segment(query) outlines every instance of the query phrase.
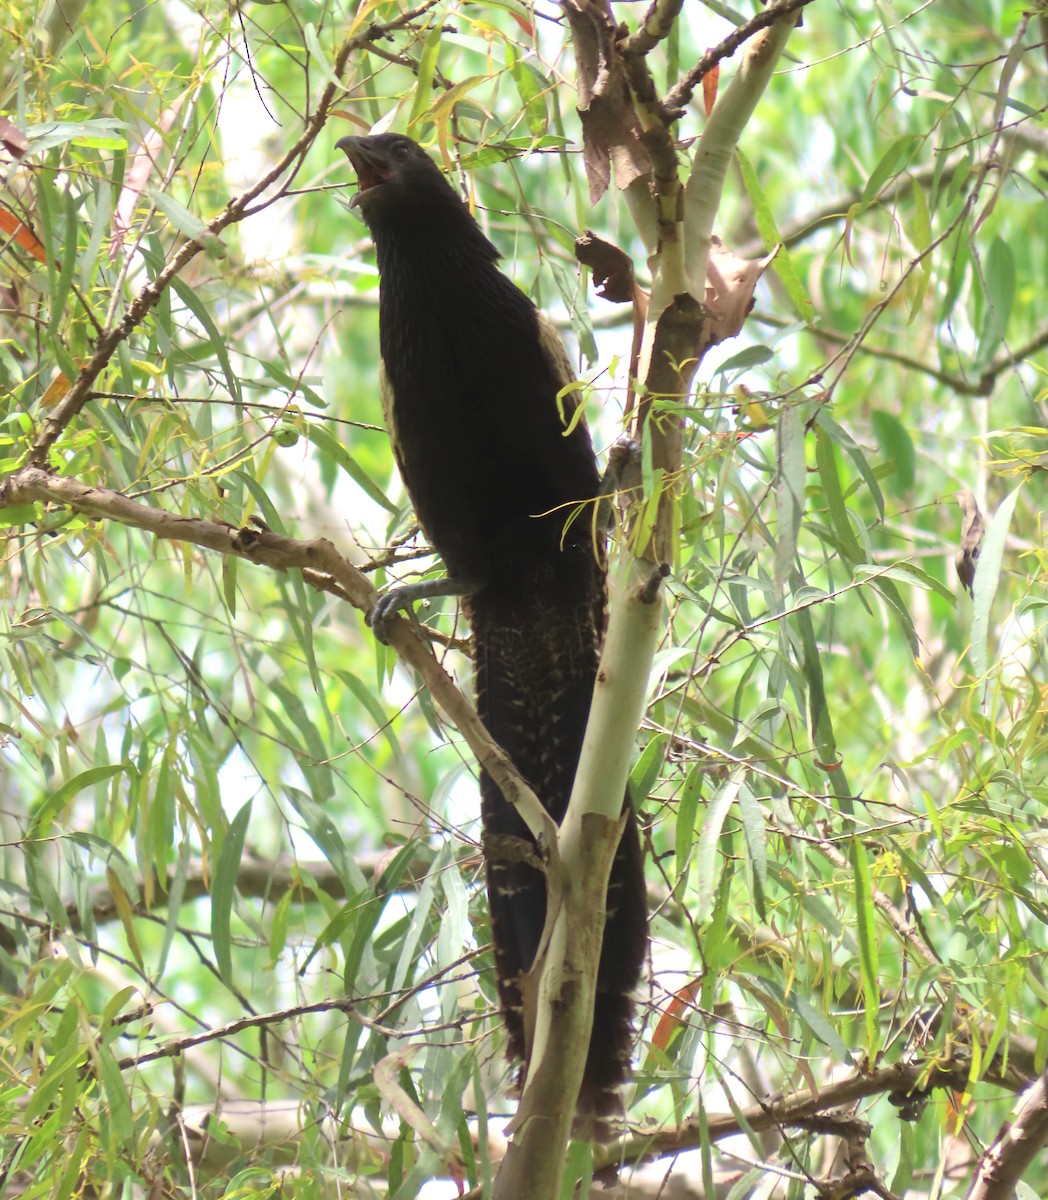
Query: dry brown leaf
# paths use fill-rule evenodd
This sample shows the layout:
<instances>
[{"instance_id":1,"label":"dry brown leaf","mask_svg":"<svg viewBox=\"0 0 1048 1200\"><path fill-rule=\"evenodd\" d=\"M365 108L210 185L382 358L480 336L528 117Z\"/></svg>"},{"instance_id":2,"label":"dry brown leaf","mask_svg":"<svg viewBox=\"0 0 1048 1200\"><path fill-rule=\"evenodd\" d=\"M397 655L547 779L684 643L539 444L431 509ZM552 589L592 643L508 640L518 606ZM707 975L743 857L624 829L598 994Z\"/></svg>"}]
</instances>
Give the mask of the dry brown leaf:
<instances>
[{"instance_id":1,"label":"dry brown leaf","mask_svg":"<svg viewBox=\"0 0 1048 1200\"><path fill-rule=\"evenodd\" d=\"M40 402L43 407L48 409L54 407L59 402L69 389L71 385L67 377L60 370L54 377L41 397Z\"/></svg>"},{"instance_id":2,"label":"dry brown leaf","mask_svg":"<svg viewBox=\"0 0 1048 1200\"><path fill-rule=\"evenodd\" d=\"M0 145L14 158L22 159L28 148L28 142L22 130L7 117L0 116Z\"/></svg>"},{"instance_id":3,"label":"dry brown leaf","mask_svg":"<svg viewBox=\"0 0 1048 1200\"><path fill-rule=\"evenodd\" d=\"M571 26L577 66L578 108L583 130L583 150L591 203L596 203L603 195L613 177L618 189L625 189L639 177L650 174L652 163L641 139L641 130L634 108L617 42L620 30L612 15L607 0L564 0L563 7Z\"/></svg>"},{"instance_id":4,"label":"dry brown leaf","mask_svg":"<svg viewBox=\"0 0 1048 1200\"><path fill-rule=\"evenodd\" d=\"M707 266L704 304L707 314L704 321L698 349L699 358L712 346L738 335L753 305L753 295L757 282L777 254L777 249L757 260L739 258L730 251L718 237L714 236Z\"/></svg>"},{"instance_id":5,"label":"dry brown leaf","mask_svg":"<svg viewBox=\"0 0 1048 1200\"><path fill-rule=\"evenodd\" d=\"M974 596L973 588L977 561L984 532L984 522L974 495L969 489L964 489L958 498L962 513L962 525L958 552L955 561L959 581L969 594Z\"/></svg>"}]
</instances>

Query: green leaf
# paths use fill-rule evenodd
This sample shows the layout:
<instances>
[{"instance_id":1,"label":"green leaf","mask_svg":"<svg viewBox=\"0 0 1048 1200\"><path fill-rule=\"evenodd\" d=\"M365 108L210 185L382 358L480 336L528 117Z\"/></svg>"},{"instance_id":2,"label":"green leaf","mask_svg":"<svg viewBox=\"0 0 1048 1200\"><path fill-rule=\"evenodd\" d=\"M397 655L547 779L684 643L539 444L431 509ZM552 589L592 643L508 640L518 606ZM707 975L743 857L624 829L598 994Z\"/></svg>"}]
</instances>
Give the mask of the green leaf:
<instances>
[{"instance_id":1,"label":"green leaf","mask_svg":"<svg viewBox=\"0 0 1048 1200\"><path fill-rule=\"evenodd\" d=\"M779 232L772 208L760 183L759 176L746 156L741 151L735 150L745 187L749 196L758 228L765 245L769 250L779 247L771 266L782 282L799 318L807 323L814 319L815 308L797 272L789 252Z\"/></svg>"},{"instance_id":2,"label":"green leaf","mask_svg":"<svg viewBox=\"0 0 1048 1200\"><path fill-rule=\"evenodd\" d=\"M644 802L658 778L669 739L669 734L656 734L651 738L630 774L629 787L635 803L639 804Z\"/></svg>"},{"instance_id":3,"label":"green leaf","mask_svg":"<svg viewBox=\"0 0 1048 1200\"><path fill-rule=\"evenodd\" d=\"M221 978L229 984L233 984L233 972L231 946L231 917L239 870L253 802L249 800L241 808L231 822L223 840L213 879L212 892L211 930L217 964Z\"/></svg>"},{"instance_id":4,"label":"green leaf","mask_svg":"<svg viewBox=\"0 0 1048 1200\"><path fill-rule=\"evenodd\" d=\"M229 355L225 338L221 335L210 314L194 290L176 275L171 279L171 286L182 302L193 314L200 323L207 335L209 343L222 368L231 397L238 402L242 401L242 391L239 379L233 369Z\"/></svg>"},{"instance_id":5,"label":"green leaf","mask_svg":"<svg viewBox=\"0 0 1048 1200\"><path fill-rule=\"evenodd\" d=\"M191 240L198 242L210 254L218 258L225 257L228 252L220 238L210 231L203 220L169 195L158 189L150 187L145 190L153 202L175 228Z\"/></svg>"},{"instance_id":6,"label":"green leaf","mask_svg":"<svg viewBox=\"0 0 1048 1200\"><path fill-rule=\"evenodd\" d=\"M885 515L885 508L883 496L875 474L861 449L848 433L829 417L823 407L816 416L816 425L825 431L835 444L843 448L851 458L866 484L876 505L879 516L883 519Z\"/></svg>"},{"instance_id":7,"label":"green leaf","mask_svg":"<svg viewBox=\"0 0 1048 1200\"><path fill-rule=\"evenodd\" d=\"M922 138L909 134L904 134L895 139L889 146L871 173L859 201L859 213L865 211L876 198L889 180L905 168L922 142Z\"/></svg>"},{"instance_id":8,"label":"green leaf","mask_svg":"<svg viewBox=\"0 0 1048 1200\"><path fill-rule=\"evenodd\" d=\"M830 520L844 559L849 566L863 561L864 555L850 520L840 484L837 461L832 440L824 426L816 425L816 463Z\"/></svg>"},{"instance_id":9,"label":"green leaf","mask_svg":"<svg viewBox=\"0 0 1048 1200\"><path fill-rule=\"evenodd\" d=\"M761 920L766 919L765 904L765 897L767 893L767 836L764 815L760 805L747 785L743 784L739 790L738 797L745 843L753 872L754 894L754 903Z\"/></svg>"},{"instance_id":10,"label":"green leaf","mask_svg":"<svg viewBox=\"0 0 1048 1200\"><path fill-rule=\"evenodd\" d=\"M792 988L786 1002L792 1007L798 1018L809 1030L817 1040L821 1042L833 1052L841 1063L851 1063L852 1053L839 1035L831 1022L802 996L797 989Z\"/></svg>"},{"instance_id":11,"label":"green leaf","mask_svg":"<svg viewBox=\"0 0 1048 1200\"><path fill-rule=\"evenodd\" d=\"M746 774L745 768L739 767L732 772L731 777L718 791L708 806L699 838L696 858L695 871L698 881L698 900L694 915L696 922L703 925L713 915L714 903L723 864L719 851L720 839L726 819L737 798Z\"/></svg>"},{"instance_id":12,"label":"green leaf","mask_svg":"<svg viewBox=\"0 0 1048 1200\"><path fill-rule=\"evenodd\" d=\"M916 455L912 439L908 431L898 418L884 410L872 409L870 413L871 425L883 455L894 464L894 471L890 478L895 485L898 493L907 494L913 489L916 479Z\"/></svg>"},{"instance_id":13,"label":"green leaf","mask_svg":"<svg viewBox=\"0 0 1048 1200\"><path fill-rule=\"evenodd\" d=\"M570 145L570 138L554 135L547 135L540 137L514 137L487 144L475 150L462 154L460 162L464 169L472 170L523 156L532 150L561 148Z\"/></svg>"},{"instance_id":14,"label":"green leaf","mask_svg":"<svg viewBox=\"0 0 1048 1200\"><path fill-rule=\"evenodd\" d=\"M391 719L384 710L380 700L362 681L347 671L336 669L335 673L338 677L375 722L376 730L383 735L395 759L400 759L402 751L394 731Z\"/></svg>"},{"instance_id":15,"label":"green leaf","mask_svg":"<svg viewBox=\"0 0 1048 1200\"><path fill-rule=\"evenodd\" d=\"M772 349L766 345L761 344L748 347L725 360L717 369L718 373L726 376L736 372L742 372L764 364L772 360L774 353Z\"/></svg>"},{"instance_id":16,"label":"green leaf","mask_svg":"<svg viewBox=\"0 0 1048 1200\"><path fill-rule=\"evenodd\" d=\"M102 1043L96 1043L94 1051L106 1099L106 1117L105 1128L117 1152L130 1147L134 1137L134 1126L130 1101L121 1071L108 1047Z\"/></svg>"},{"instance_id":17,"label":"green leaf","mask_svg":"<svg viewBox=\"0 0 1048 1200\"><path fill-rule=\"evenodd\" d=\"M1016 504L1023 486L1021 483L1001 502L986 530L975 572L971 642L972 669L977 679L982 680L988 671L989 655L988 646L991 610L998 589L1006 540Z\"/></svg>"},{"instance_id":18,"label":"green leaf","mask_svg":"<svg viewBox=\"0 0 1048 1200\"><path fill-rule=\"evenodd\" d=\"M705 771L702 766L696 765L691 767L685 780L677 810L675 826L675 878L679 879L685 875L691 857L695 824Z\"/></svg>"},{"instance_id":19,"label":"green leaf","mask_svg":"<svg viewBox=\"0 0 1048 1200\"><path fill-rule=\"evenodd\" d=\"M798 539L805 500L806 481L805 430L799 409L795 406L786 406L780 411L776 427L777 432L776 449L777 458L776 497L777 524L775 539L775 593L780 605L785 594L787 582L793 573Z\"/></svg>"},{"instance_id":20,"label":"green leaf","mask_svg":"<svg viewBox=\"0 0 1048 1200\"><path fill-rule=\"evenodd\" d=\"M444 34L443 24L439 23L430 31L425 41L419 59L417 76L412 105L407 124L410 129L429 111L432 99L433 82L439 56L440 45Z\"/></svg>"},{"instance_id":21,"label":"green leaf","mask_svg":"<svg viewBox=\"0 0 1048 1200\"><path fill-rule=\"evenodd\" d=\"M87 788L96 785L128 770L130 766L126 761L116 764L89 768L68 780L50 795L31 812L31 821L27 836L31 838L38 837L47 832L51 821L65 806L72 797Z\"/></svg>"},{"instance_id":22,"label":"green leaf","mask_svg":"<svg viewBox=\"0 0 1048 1200\"><path fill-rule=\"evenodd\" d=\"M976 354L975 370L979 370L988 365L1002 345L1006 336L1013 306L1016 284L1016 262L1011 246L998 236L994 238L983 261L983 282L986 298L980 341Z\"/></svg>"},{"instance_id":23,"label":"green leaf","mask_svg":"<svg viewBox=\"0 0 1048 1200\"><path fill-rule=\"evenodd\" d=\"M127 129L127 121L112 117L102 117L82 122L50 121L30 126L25 130L29 144L26 158L37 157L53 147L70 143L91 148L114 149L127 149L127 138L116 131Z\"/></svg>"},{"instance_id":24,"label":"green leaf","mask_svg":"<svg viewBox=\"0 0 1048 1200\"><path fill-rule=\"evenodd\" d=\"M517 59L511 69L513 79L524 110L525 118L529 131L534 138L543 137L548 123L546 96L550 89L550 85L534 62L529 59Z\"/></svg>"},{"instance_id":25,"label":"green leaf","mask_svg":"<svg viewBox=\"0 0 1048 1200\"><path fill-rule=\"evenodd\" d=\"M321 75L327 82L335 87L337 93L341 94L345 87L344 81L338 78L326 53L320 44L316 26L311 22L306 22L303 27L303 33L306 44L309 51L311 67L318 68Z\"/></svg>"},{"instance_id":26,"label":"green leaf","mask_svg":"<svg viewBox=\"0 0 1048 1200\"><path fill-rule=\"evenodd\" d=\"M304 431L308 439L321 453L334 461L377 504L393 516L398 512L397 506L391 502L384 492L364 471L342 443L325 426L307 422Z\"/></svg>"},{"instance_id":27,"label":"green leaf","mask_svg":"<svg viewBox=\"0 0 1048 1200\"><path fill-rule=\"evenodd\" d=\"M879 971L872 883L865 848L857 835L851 839L850 854L856 893L856 914L861 978L863 991L867 1057L871 1063L875 1060L879 1047L878 1033L880 996L879 987Z\"/></svg>"}]
</instances>

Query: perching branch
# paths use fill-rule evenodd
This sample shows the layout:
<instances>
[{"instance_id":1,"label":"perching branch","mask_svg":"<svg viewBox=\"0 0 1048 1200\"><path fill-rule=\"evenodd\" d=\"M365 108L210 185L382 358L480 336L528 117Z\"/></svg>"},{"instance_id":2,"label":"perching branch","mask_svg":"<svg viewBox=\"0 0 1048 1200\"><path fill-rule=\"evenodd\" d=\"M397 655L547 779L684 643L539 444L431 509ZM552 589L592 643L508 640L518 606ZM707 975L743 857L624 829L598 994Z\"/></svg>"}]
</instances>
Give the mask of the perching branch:
<instances>
[{"instance_id":1,"label":"perching branch","mask_svg":"<svg viewBox=\"0 0 1048 1200\"><path fill-rule=\"evenodd\" d=\"M110 489L87 486L72 478L55 476L37 466L26 466L0 481L0 508L34 502L64 504L83 514L145 530L161 538L182 541L282 571L299 569L310 586L338 595L366 614L373 606L377 593L370 581L326 539L299 541L266 530L238 529L224 523L178 516L147 505ZM432 694L464 738L480 764L494 778L508 800L517 807L532 833L553 853L556 845L556 826L535 795L485 729L474 708L433 655L431 648L408 620L399 619L389 624L390 642L402 660L416 670Z\"/></svg>"},{"instance_id":2,"label":"perching branch","mask_svg":"<svg viewBox=\"0 0 1048 1200\"><path fill-rule=\"evenodd\" d=\"M857 1072L838 1082L820 1088L816 1095L806 1088L769 1102L756 1103L732 1112L706 1114L705 1132L712 1143L745 1131L759 1132L805 1127L815 1118L852 1107L863 1100L882 1095L903 1098L920 1097L937 1089L964 1090L969 1080L970 1060L959 1054L947 1059L918 1059L881 1068L871 1072ZM595 1170L620 1164L637 1164L700 1147L704 1125L694 1118L674 1129L651 1133L637 1132L622 1142L597 1150L594 1156Z\"/></svg>"},{"instance_id":3,"label":"perching branch","mask_svg":"<svg viewBox=\"0 0 1048 1200\"><path fill-rule=\"evenodd\" d=\"M1023 1094L1014 1111L1013 1119L1004 1125L995 1141L982 1156L967 1200L1009 1200L1016 1195L1016 1186L1048 1140L1048 1073L1045 1073Z\"/></svg>"}]
</instances>

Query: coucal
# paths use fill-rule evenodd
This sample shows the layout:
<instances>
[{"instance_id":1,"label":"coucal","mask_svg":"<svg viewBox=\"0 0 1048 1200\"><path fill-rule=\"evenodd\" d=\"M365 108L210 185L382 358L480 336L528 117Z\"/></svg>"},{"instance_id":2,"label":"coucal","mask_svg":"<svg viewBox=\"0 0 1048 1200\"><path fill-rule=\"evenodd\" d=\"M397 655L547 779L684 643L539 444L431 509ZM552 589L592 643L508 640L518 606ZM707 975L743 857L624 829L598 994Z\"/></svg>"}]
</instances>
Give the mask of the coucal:
<instances>
[{"instance_id":1,"label":"coucal","mask_svg":"<svg viewBox=\"0 0 1048 1200\"><path fill-rule=\"evenodd\" d=\"M497 268L498 253L434 162L411 138L393 134L339 140L355 171L359 188L351 202L369 226L378 255L383 406L394 454L420 523L444 561L448 579L395 589L381 599L370 621L380 638L389 617L422 596L459 595L471 626L477 707L485 725L557 822L566 812L591 702L605 617L606 575L603 536L594 533L600 480L588 431L581 420L571 423L576 400L558 395L574 376L560 337L525 294ZM647 948L647 923L643 863L636 821L627 792L628 819L612 869L591 1039L579 1103L579 1117L600 1132L602 1118L622 1111L617 1093L630 1056L632 1000ZM508 839L532 840L526 825L485 772L481 785L487 883L499 994L513 1056L527 1057L520 978L532 966L545 922L546 894L543 874L523 856L499 854Z\"/></svg>"}]
</instances>

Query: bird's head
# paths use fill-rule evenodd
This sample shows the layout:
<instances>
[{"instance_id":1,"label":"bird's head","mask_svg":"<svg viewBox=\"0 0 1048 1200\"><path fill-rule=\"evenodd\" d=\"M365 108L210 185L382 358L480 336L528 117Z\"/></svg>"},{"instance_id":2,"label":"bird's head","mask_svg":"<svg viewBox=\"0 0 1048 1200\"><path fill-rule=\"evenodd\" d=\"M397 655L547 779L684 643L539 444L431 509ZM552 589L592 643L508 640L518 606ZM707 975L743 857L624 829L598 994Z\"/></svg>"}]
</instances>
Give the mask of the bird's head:
<instances>
[{"instance_id":1,"label":"bird's head","mask_svg":"<svg viewBox=\"0 0 1048 1200\"><path fill-rule=\"evenodd\" d=\"M358 208L369 224L379 213L411 205L413 200L423 195L432 196L435 186L440 192L452 190L435 163L414 140L399 134L383 134L369 137L345 136L335 144L347 155L357 175L358 189L349 204Z\"/></svg>"}]
</instances>

